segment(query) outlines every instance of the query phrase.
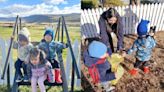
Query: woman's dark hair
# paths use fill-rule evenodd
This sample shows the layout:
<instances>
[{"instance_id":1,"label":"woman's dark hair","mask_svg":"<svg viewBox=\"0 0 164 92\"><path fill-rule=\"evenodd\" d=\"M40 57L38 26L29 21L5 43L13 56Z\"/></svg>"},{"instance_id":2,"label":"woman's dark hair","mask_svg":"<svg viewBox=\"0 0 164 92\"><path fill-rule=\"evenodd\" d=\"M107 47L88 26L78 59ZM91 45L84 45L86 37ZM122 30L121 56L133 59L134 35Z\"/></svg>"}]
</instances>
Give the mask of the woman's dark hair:
<instances>
[{"instance_id":1,"label":"woman's dark hair","mask_svg":"<svg viewBox=\"0 0 164 92\"><path fill-rule=\"evenodd\" d=\"M111 29L115 29L115 32L117 36L118 34L118 30L121 30L123 28L122 21L122 20L119 14L116 9L112 8L109 8L107 11L103 12L104 13L100 16L107 21L107 17L108 18L116 17L117 19L117 23L116 21L115 25L111 26L114 27Z\"/></svg>"},{"instance_id":2,"label":"woman's dark hair","mask_svg":"<svg viewBox=\"0 0 164 92\"><path fill-rule=\"evenodd\" d=\"M39 55L40 60L40 63L44 63L45 57L45 53L43 51L36 47L33 47L30 51L30 61L32 58L36 58L39 54L40 56Z\"/></svg>"},{"instance_id":3,"label":"woman's dark hair","mask_svg":"<svg viewBox=\"0 0 164 92\"><path fill-rule=\"evenodd\" d=\"M117 11L113 8L110 8L102 14L103 17L106 21L107 19L108 18L117 17L117 19L119 15Z\"/></svg>"}]
</instances>

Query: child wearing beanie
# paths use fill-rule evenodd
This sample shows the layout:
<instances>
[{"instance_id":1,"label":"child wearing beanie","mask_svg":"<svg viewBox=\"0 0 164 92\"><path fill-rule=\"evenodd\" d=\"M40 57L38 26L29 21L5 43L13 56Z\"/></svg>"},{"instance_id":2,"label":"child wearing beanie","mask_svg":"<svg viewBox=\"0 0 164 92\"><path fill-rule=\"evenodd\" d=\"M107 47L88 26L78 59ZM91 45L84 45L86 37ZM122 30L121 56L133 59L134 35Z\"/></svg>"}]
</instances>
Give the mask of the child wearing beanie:
<instances>
[{"instance_id":1,"label":"child wearing beanie","mask_svg":"<svg viewBox=\"0 0 164 92\"><path fill-rule=\"evenodd\" d=\"M137 31L138 37L134 42L132 47L128 50L127 54L131 54L134 50L136 53L135 58L136 56L136 61L134 65L134 67L131 71L130 69L130 74L133 76L137 75L138 71L138 68L142 69L144 72L145 73L149 73L150 69L149 71L149 61L151 57L153 47L154 48L156 44L156 43L155 39L152 36L148 35L148 28L147 26L149 22L148 20L144 20L142 19L137 28Z\"/></svg>"},{"instance_id":2,"label":"child wearing beanie","mask_svg":"<svg viewBox=\"0 0 164 92\"><path fill-rule=\"evenodd\" d=\"M107 49L106 45L101 42L97 41L92 41L94 42L91 42L88 48L88 49L85 50L83 54L84 62L84 63L88 68L89 73L92 79L94 84L98 83L102 84L102 85L105 89L107 92L112 89L111 88L109 85L109 81L116 79L115 75L111 70L111 66L107 59L108 55Z\"/></svg>"},{"instance_id":3,"label":"child wearing beanie","mask_svg":"<svg viewBox=\"0 0 164 92\"><path fill-rule=\"evenodd\" d=\"M61 73L58 61L56 59L56 51L61 48L66 48L66 45L58 42L54 42L53 38L54 40L54 31L51 29L46 29L46 30L45 32L42 40L38 46L39 48L40 49L44 51L46 55L46 59L50 62L53 68L54 68L55 80L57 83L62 83L61 77L60 73L61 75L60 71Z\"/></svg>"},{"instance_id":4,"label":"child wearing beanie","mask_svg":"<svg viewBox=\"0 0 164 92\"><path fill-rule=\"evenodd\" d=\"M18 58L15 64L16 74L17 75L18 75L16 79L16 82L19 82L23 80L26 81L28 81L28 78L26 68L27 66L25 62L23 61L25 61L27 56L29 52L32 47L32 45L30 41L30 34L27 28L23 28L18 34L18 43L14 43L13 47L17 49L18 49ZM21 71L21 69L23 66L24 78L23 75Z\"/></svg>"}]
</instances>

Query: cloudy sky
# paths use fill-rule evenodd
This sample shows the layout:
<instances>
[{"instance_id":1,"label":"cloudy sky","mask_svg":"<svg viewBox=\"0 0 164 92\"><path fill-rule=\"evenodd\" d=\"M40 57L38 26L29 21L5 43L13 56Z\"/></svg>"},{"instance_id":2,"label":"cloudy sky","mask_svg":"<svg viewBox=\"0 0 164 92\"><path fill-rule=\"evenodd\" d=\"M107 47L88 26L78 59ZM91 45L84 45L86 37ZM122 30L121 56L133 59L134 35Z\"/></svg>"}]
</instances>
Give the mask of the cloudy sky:
<instances>
[{"instance_id":1,"label":"cloudy sky","mask_svg":"<svg viewBox=\"0 0 164 92\"><path fill-rule=\"evenodd\" d=\"M21 17L37 14L63 14L76 13L80 13L80 0L0 0L0 17L15 17L16 15L20 15Z\"/></svg>"}]
</instances>

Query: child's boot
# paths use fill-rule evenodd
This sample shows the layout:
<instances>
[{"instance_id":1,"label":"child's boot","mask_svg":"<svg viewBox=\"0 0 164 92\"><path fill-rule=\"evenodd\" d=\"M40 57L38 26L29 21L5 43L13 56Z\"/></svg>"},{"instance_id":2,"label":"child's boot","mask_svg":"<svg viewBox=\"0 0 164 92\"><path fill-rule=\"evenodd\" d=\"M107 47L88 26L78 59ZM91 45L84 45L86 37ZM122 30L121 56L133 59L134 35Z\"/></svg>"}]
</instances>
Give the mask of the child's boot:
<instances>
[{"instance_id":1,"label":"child's boot","mask_svg":"<svg viewBox=\"0 0 164 92\"><path fill-rule=\"evenodd\" d=\"M138 74L138 70L135 68L129 71L129 72L132 76L136 76Z\"/></svg>"},{"instance_id":2,"label":"child's boot","mask_svg":"<svg viewBox=\"0 0 164 92\"><path fill-rule=\"evenodd\" d=\"M150 72L149 67L144 67L144 73L148 74Z\"/></svg>"},{"instance_id":3,"label":"child's boot","mask_svg":"<svg viewBox=\"0 0 164 92\"><path fill-rule=\"evenodd\" d=\"M24 75L23 81L26 82L30 81L29 80L28 76L26 75Z\"/></svg>"},{"instance_id":4,"label":"child's boot","mask_svg":"<svg viewBox=\"0 0 164 92\"><path fill-rule=\"evenodd\" d=\"M60 70L61 69L55 69L55 81L58 83L62 83L61 75Z\"/></svg>"},{"instance_id":5,"label":"child's boot","mask_svg":"<svg viewBox=\"0 0 164 92\"><path fill-rule=\"evenodd\" d=\"M18 75L16 79L16 82L21 82L23 79L21 75Z\"/></svg>"}]
</instances>

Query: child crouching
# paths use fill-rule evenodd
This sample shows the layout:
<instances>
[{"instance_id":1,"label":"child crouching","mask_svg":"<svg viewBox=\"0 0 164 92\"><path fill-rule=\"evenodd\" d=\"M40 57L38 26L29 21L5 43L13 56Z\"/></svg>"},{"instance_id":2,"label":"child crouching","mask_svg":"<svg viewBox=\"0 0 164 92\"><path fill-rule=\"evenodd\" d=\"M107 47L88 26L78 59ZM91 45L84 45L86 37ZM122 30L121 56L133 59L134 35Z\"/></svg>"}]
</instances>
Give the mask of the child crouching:
<instances>
[{"instance_id":1,"label":"child crouching","mask_svg":"<svg viewBox=\"0 0 164 92\"><path fill-rule=\"evenodd\" d=\"M88 68L89 73L92 79L93 79L93 83L98 84L96 83L101 83L103 87L104 87L106 91L111 91L113 89L110 85L109 87L109 81L116 79L115 73L111 71L111 65L108 61L107 59L108 55L107 49L106 45L101 42L97 41L92 41L94 42L91 42L87 50L84 51L83 55L84 59L84 63Z\"/></svg>"},{"instance_id":2,"label":"child crouching","mask_svg":"<svg viewBox=\"0 0 164 92\"><path fill-rule=\"evenodd\" d=\"M54 82L54 75L52 71L52 67L51 65L45 58L44 52L35 47L31 49L28 57L29 61L28 66L28 76L30 77L32 89L32 92L37 92L37 82L39 86L41 92L46 92L45 85L44 87L44 82L47 78L47 74L48 76L48 78L50 82Z\"/></svg>"}]
</instances>

